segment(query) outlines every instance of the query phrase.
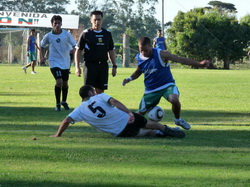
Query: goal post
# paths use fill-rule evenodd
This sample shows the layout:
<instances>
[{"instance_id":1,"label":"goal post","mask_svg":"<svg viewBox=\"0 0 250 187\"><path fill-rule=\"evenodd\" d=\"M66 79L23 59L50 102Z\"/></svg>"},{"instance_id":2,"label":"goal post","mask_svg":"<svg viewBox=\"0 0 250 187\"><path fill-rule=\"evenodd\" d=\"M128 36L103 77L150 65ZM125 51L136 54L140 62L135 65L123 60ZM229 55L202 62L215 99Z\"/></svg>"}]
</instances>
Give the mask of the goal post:
<instances>
[{"instance_id":1,"label":"goal post","mask_svg":"<svg viewBox=\"0 0 250 187\"><path fill-rule=\"evenodd\" d=\"M9 64L17 63L22 65L26 64L28 59L26 55L27 45L27 41L29 34L29 28L51 28L51 19L55 14L28 12L6 11L0 11L0 63L11 63ZM79 25L79 15L56 14L61 16L63 21L62 28L65 29L78 29ZM40 36L37 32L37 44L41 43L40 42ZM38 53L38 60L39 62L39 50ZM10 26L12 28L6 28ZM20 28L13 28L18 27Z\"/></svg>"},{"instance_id":2,"label":"goal post","mask_svg":"<svg viewBox=\"0 0 250 187\"><path fill-rule=\"evenodd\" d=\"M22 65L27 63L28 59L26 55L27 49L27 41L29 34L29 28L0 28L0 63L17 64L22 64Z\"/></svg>"}]
</instances>

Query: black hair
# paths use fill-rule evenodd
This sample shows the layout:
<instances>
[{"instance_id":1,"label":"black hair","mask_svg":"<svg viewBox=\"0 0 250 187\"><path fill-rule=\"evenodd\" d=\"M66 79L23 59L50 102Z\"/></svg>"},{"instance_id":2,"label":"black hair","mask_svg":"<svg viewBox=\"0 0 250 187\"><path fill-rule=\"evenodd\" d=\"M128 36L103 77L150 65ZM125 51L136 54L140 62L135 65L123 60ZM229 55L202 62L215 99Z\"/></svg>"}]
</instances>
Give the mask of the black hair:
<instances>
[{"instance_id":1,"label":"black hair","mask_svg":"<svg viewBox=\"0 0 250 187\"><path fill-rule=\"evenodd\" d=\"M33 27L31 30L30 28L30 32L33 31L31 32L35 32L35 29Z\"/></svg>"},{"instance_id":2,"label":"black hair","mask_svg":"<svg viewBox=\"0 0 250 187\"><path fill-rule=\"evenodd\" d=\"M142 46L151 45L151 40L147 37L143 37L138 40L138 44Z\"/></svg>"},{"instance_id":3,"label":"black hair","mask_svg":"<svg viewBox=\"0 0 250 187\"><path fill-rule=\"evenodd\" d=\"M95 89L93 87L89 85L84 85L86 86L82 86L79 91L79 94L82 99L87 98L85 97L89 97L88 93L90 92L88 91L92 91Z\"/></svg>"},{"instance_id":4,"label":"black hair","mask_svg":"<svg viewBox=\"0 0 250 187\"><path fill-rule=\"evenodd\" d=\"M53 24L53 22L57 20L62 22L62 17L59 15L54 15L51 19L51 24Z\"/></svg>"},{"instance_id":5,"label":"black hair","mask_svg":"<svg viewBox=\"0 0 250 187\"><path fill-rule=\"evenodd\" d=\"M95 10L96 11L92 11L90 15L91 18L92 16L93 15L101 15L102 19L103 17L103 13L101 11Z\"/></svg>"}]
</instances>

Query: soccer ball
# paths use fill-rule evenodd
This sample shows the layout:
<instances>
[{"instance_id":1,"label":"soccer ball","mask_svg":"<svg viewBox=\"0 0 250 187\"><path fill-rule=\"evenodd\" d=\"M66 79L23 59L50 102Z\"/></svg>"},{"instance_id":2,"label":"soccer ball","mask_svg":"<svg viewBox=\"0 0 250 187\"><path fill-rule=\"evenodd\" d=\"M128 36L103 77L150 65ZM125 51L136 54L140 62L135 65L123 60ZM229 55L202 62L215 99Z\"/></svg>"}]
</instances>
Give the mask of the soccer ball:
<instances>
[{"instance_id":1,"label":"soccer ball","mask_svg":"<svg viewBox=\"0 0 250 187\"><path fill-rule=\"evenodd\" d=\"M148 113L148 117L150 120L158 122L161 121L162 117L163 119L164 114L164 110L160 107L158 106L156 106L152 108Z\"/></svg>"}]
</instances>

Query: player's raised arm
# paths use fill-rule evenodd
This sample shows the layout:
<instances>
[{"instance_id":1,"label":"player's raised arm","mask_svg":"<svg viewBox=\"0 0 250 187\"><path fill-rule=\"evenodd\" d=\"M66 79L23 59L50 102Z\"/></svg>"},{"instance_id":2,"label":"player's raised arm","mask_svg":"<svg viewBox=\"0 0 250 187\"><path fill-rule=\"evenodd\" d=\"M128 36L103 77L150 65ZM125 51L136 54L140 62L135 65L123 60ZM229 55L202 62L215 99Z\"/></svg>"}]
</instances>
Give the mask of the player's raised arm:
<instances>
[{"instance_id":1,"label":"player's raised arm","mask_svg":"<svg viewBox=\"0 0 250 187\"><path fill-rule=\"evenodd\" d=\"M129 82L138 78L138 76L139 78L142 73L139 68L138 66L137 68L133 74L129 77L124 79L122 83L123 86L125 86L125 84L129 83Z\"/></svg>"},{"instance_id":2,"label":"player's raised arm","mask_svg":"<svg viewBox=\"0 0 250 187\"><path fill-rule=\"evenodd\" d=\"M199 62L188 58L180 57L177 56L172 54L168 51L166 50L162 50L160 53L162 59L165 61L168 60L166 61L170 60L174 62L178 62L182 64L187 65L201 67L207 67L211 64L210 63L208 60L204 60Z\"/></svg>"}]
</instances>

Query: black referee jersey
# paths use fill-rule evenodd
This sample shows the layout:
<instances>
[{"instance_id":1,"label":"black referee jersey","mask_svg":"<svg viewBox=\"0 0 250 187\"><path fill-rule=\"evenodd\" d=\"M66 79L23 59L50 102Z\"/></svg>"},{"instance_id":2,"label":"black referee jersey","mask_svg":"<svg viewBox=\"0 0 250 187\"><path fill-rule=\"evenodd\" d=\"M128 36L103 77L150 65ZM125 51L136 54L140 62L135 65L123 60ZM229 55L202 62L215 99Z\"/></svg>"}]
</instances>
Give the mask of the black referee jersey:
<instances>
[{"instance_id":1,"label":"black referee jersey","mask_svg":"<svg viewBox=\"0 0 250 187\"><path fill-rule=\"evenodd\" d=\"M80 36L79 40L77 44L77 45L80 50L84 50L84 61L87 62L101 62L105 61L105 63L108 59L108 51L112 50L114 49L114 45L112 37L111 32L103 28L99 31L95 31L92 29L88 29L84 30Z\"/></svg>"}]
</instances>

